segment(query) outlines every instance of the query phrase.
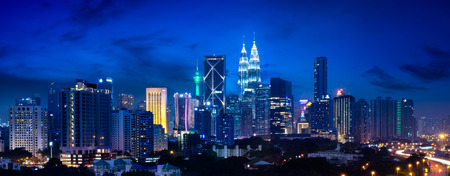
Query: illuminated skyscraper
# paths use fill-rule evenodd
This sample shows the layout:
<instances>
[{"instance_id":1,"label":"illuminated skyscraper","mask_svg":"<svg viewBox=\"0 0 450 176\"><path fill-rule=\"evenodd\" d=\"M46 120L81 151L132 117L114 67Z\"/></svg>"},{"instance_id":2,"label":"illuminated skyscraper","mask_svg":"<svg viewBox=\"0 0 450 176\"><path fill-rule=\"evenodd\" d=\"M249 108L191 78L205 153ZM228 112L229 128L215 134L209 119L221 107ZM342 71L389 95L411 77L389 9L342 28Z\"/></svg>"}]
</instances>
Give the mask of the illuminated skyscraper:
<instances>
[{"instance_id":1,"label":"illuminated skyscraper","mask_svg":"<svg viewBox=\"0 0 450 176\"><path fill-rule=\"evenodd\" d=\"M153 114L153 123L156 124L162 125L165 130L166 134L168 130L167 109L167 88L146 88L146 110L152 112Z\"/></svg>"},{"instance_id":2,"label":"illuminated skyscraper","mask_svg":"<svg viewBox=\"0 0 450 176\"><path fill-rule=\"evenodd\" d=\"M118 107L119 109L128 110L134 110L134 96L131 94L119 94L118 97Z\"/></svg>"},{"instance_id":3,"label":"illuminated skyscraper","mask_svg":"<svg viewBox=\"0 0 450 176\"><path fill-rule=\"evenodd\" d=\"M225 77L226 69L226 58L223 54L222 56L204 56L204 78L203 76L204 83L204 88L203 105L208 106L214 107L215 106L217 110L217 114L221 115L226 113L226 75Z\"/></svg>"},{"instance_id":4,"label":"illuminated skyscraper","mask_svg":"<svg viewBox=\"0 0 450 176\"><path fill-rule=\"evenodd\" d=\"M243 47L241 51L241 56L239 62L238 77L239 75L238 82L238 93L239 99L242 99L244 90L247 88L248 88L248 70L249 64L247 54L247 52L245 48L245 44L243 44Z\"/></svg>"},{"instance_id":5,"label":"illuminated skyscraper","mask_svg":"<svg viewBox=\"0 0 450 176\"><path fill-rule=\"evenodd\" d=\"M19 148L23 148L35 156L37 156L39 150L47 149L47 126L48 128L47 109L40 105L40 97L28 97L28 98L17 99L15 106L10 106L10 137L9 135L10 142L10 146L6 146L13 150Z\"/></svg>"},{"instance_id":6,"label":"illuminated skyscraper","mask_svg":"<svg viewBox=\"0 0 450 176\"><path fill-rule=\"evenodd\" d=\"M181 134L181 131L185 131L186 133L189 129L190 119L190 102L191 95L187 93L182 94L176 93L174 94L175 112L175 128L177 132L177 134Z\"/></svg>"},{"instance_id":7,"label":"illuminated skyscraper","mask_svg":"<svg viewBox=\"0 0 450 176\"><path fill-rule=\"evenodd\" d=\"M353 119L353 110L355 102L355 98L353 96L349 95L344 95L342 91L342 89L339 89L337 97L333 98L334 112L334 126L335 126L337 130L338 142L344 143L349 142L354 142L353 131L354 124Z\"/></svg>"},{"instance_id":8,"label":"illuminated skyscraper","mask_svg":"<svg viewBox=\"0 0 450 176\"><path fill-rule=\"evenodd\" d=\"M271 134L292 134L293 114L293 99L291 82L284 80L280 78L270 78L270 86L271 84L270 91L271 96L270 99L270 121L271 125L270 128Z\"/></svg>"},{"instance_id":9,"label":"illuminated skyscraper","mask_svg":"<svg viewBox=\"0 0 450 176\"><path fill-rule=\"evenodd\" d=\"M227 114L233 117L234 119L235 124L234 128L235 132L235 136L240 136L241 132L240 126L241 118L241 101L239 100L239 96L236 94L232 94L227 97Z\"/></svg>"},{"instance_id":10,"label":"illuminated skyscraper","mask_svg":"<svg viewBox=\"0 0 450 176\"><path fill-rule=\"evenodd\" d=\"M193 78L194 82L196 85L196 87L195 98L199 98L200 95L199 84L202 80L202 78L199 74L198 67L198 62L197 60L196 72L194 77Z\"/></svg>"},{"instance_id":11,"label":"illuminated skyscraper","mask_svg":"<svg viewBox=\"0 0 450 176\"><path fill-rule=\"evenodd\" d=\"M327 58L325 57L317 57L314 61L314 101L317 102L320 100L318 99L325 98L326 95L327 97Z\"/></svg>"},{"instance_id":12,"label":"illuminated skyscraper","mask_svg":"<svg viewBox=\"0 0 450 176\"><path fill-rule=\"evenodd\" d=\"M256 87L255 98L255 118L253 124L253 133L256 135L267 135L269 134L269 130L270 124L269 126L270 117L269 119L270 113L270 85L266 84L261 84L257 89Z\"/></svg>"},{"instance_id":13,"label":"illuminated skyscraper","mask_svg":"<svg viewBox=\"0 0 450 176\"><path fill-rule=\"evenodd\" d=\"M253 41L253 45L251 51L248 69L248 88L255 90L261 83L261 76L260 63L258 51L256 46L255 41Z\"/></svg>"},{"instance_id":14,"label":"illuminated skyscraper","mask_svg":"<svg viewBox=\"0 0 450 176\"><path fill-rule=\"evenodd\" d=\"M246 89L245 88L243 97L240 103L241 107L241 114L240 129L241 133L240 136L245 136L249 137L253 135L253 127L255 119L255 111L254 113L255 105L255 93L253 89Z\"/></svg>"}]
</instances>

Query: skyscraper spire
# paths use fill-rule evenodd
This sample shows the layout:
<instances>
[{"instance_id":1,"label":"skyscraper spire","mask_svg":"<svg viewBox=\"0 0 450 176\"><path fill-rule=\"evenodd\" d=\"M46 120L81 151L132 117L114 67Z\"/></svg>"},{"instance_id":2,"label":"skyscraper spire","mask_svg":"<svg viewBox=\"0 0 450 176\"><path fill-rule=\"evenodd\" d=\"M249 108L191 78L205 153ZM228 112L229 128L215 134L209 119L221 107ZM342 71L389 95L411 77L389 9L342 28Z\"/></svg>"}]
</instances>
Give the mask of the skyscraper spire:
<instances>
[{"instance_id":1,"label":"skyscraper spire","mask_svg":"<svg viewBox=\"0 0 450 176\"><path fill-rule=\"evenodd\" d=\"M248 68L249 64L246 50L244 40L243 43L243 47L241 51L241 56L239 62L239 66L238 73L239 77L238 81L239 97L241 99L243 95L244 90L247 88L248 88ZM243 39L245 39L245 36L243 36Z\"/></svg>"},{"instance_id":2,"label":"skyscraper spire","mask_svg":"<svg viewBox=\"0 0 450 176\"><path fill-rule=\"evenodd\" d=\"M254 38L253 45L251 51L250 59L249 63L248 74L249 79L248 80L248 87L252 89L256 89L261 83L261 78L260 63L258 51L256 45L255 39L255 35L254 33Z\"/></svg>"},{"instance_id":3,"label":"skyscraper spire","mask_svg":"<svg viewBox=\"0 0 450 176\"><path fill-rule=\"evenodd\" d=\"M199 76L198 65L198 60L197 58L197 63L195 76L193 78L196 85L196 97L199 97L199 83L200 83L202 79L200 75Z\"/></svg>"}]
</instances>

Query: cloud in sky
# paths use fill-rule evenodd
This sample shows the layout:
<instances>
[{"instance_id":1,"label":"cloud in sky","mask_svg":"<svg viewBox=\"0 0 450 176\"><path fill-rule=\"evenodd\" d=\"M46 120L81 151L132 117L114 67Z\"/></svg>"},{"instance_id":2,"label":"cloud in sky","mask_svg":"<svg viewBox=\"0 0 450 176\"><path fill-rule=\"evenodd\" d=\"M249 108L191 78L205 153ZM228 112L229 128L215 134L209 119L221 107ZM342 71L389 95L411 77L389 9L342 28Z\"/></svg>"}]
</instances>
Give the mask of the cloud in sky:
<instances>
[{"instance_id":1,"label":"cloud in sky","mask_svg":"<svg viewBox=\"0 0 450 176\"><path fill-rule=\"evenodd\" d=\"M364 72L363 77L366 77L370 79L370 84L379 87L389 90L403 91L412 90L425 90L425 88L421 87L414 86L405 82L402 80L393 76L392 76L383 70L376 66L375 66L370 69Z\"/></svg>"},{"instance_id":2,"label":"cloud in sky","mask_svg":"<svg viewBox=\"0 0 450 176\"><path fill-rule=\"evenodd\" d=\"M429 59L428 63L415 63L411 64L407 63L404 63L399 66L399 69L423 81L433 81L445 79L450 77L450 53L442 50L438 48L427 46L423 47L423 51L428 55Z\"/></svg>"}]
</instances>

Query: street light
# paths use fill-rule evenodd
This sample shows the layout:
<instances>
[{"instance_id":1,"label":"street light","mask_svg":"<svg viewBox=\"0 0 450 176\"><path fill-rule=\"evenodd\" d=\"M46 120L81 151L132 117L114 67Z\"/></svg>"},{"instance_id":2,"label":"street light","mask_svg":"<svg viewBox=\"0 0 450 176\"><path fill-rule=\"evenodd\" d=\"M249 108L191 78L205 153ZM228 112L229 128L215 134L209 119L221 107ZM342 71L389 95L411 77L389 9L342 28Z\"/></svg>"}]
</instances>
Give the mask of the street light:
<instances>
[{"instance_id":1,"label":"street light","mask_svg":"<svg viewBox=\"0 0 450 176\"><path fill-rule=\"evenodd\" d=\"M52 156L52 152L53 142L51 141L50 140L49 145L51 149L51 157L49 158L54 158Z\"/></svg>"},{"instance_id":2,"label":"street light","mask_svg":"<svg viewBox=\"0 0 450 176\"><path fill-rule=\"evenodd\" d=\"M400 167L397 167L396 170L397 176L398 176L398 173L400 169Z\"/></svg>"},{"instance_id":3,"label":"street light","mask_svg":"<svg viewBox=\"0 0 450 176\"><path fill-rule=\"evenodd\" d=\"M371 174L373 176L375 175L375 171L372 171Z\"/></svg>"}]
</instances>

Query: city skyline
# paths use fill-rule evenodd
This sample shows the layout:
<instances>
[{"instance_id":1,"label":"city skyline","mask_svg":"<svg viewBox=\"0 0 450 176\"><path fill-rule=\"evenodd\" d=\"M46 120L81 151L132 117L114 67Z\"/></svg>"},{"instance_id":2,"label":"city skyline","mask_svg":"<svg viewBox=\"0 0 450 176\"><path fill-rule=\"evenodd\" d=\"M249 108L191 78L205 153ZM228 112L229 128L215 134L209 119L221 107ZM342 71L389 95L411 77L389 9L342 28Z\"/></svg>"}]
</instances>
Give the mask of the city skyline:
<instances>
[{"instance_id":1,"label":"city skyline","mask_svg":"<svg viewBox=\"0 0 450 176\"><path fill-rule=\"evenodd\" d=\"M137 103L145 99L145 87L167 87L169 96L176 92L194 93L195 85L192 79L196 70L196 61L208 55L226 55L227 93L237 93L238 65L242 43L242 35L251 36L255 32L261 64L261 82L268 84L271 77L279 77L292 82L294 100L313 99L313 64L316 57L328 57L328 94L333 94L338 89L342 88L356 98L374 99L379 96L400 100L402 98L414 100L416 117L449 117L450 96L446 90L450 85L450 50L450 37L447 33L450 28L448 5L443 2L432 4L413 2L406 3L396 2L373 3L361 2L338 3L302 2L285 1L280 3L259 2L257 7L252 6L255 1L235 3L211 2L204 3L196 2L192 3L134 2L130 4L122 1L69 2L32 2L8 2L0 8L1 15L7 17L0 20L4 28L0 29L0 80L3 84L0 88L0 121L5 122L9 120L8 108L18 98L40 93L44 102L47 101L48 86L53 82L61 84L63 88L70 87L75 79L79 78L94 82L103 77L114 78L114 99L121 93L133 94ZM253 40L248 37L244 42L249 47ZM228 26L211 30L210 26ZM218 12L210 7L219 7Z\"/></svg>"}]
</instances>

